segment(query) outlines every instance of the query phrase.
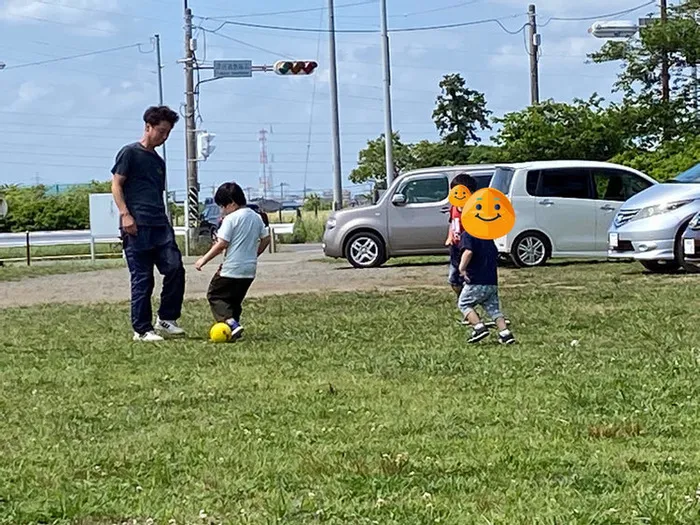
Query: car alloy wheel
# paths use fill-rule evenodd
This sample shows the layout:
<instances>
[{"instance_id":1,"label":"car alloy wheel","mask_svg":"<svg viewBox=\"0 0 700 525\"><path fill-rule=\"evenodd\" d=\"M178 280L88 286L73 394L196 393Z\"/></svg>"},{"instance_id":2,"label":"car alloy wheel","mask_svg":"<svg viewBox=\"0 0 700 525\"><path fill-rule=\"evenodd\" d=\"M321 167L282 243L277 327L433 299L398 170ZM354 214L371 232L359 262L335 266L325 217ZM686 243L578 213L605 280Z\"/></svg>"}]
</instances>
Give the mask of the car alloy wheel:
<instances>
[{"instance_id":1,"label":"car alloy wheel","mask_svg":"<svg viewBox=\"0 0 700 525\"><path fill-rule=\"evenodd\" d=\"M347 258L352 265L357 268L369 268L379 266L385 262L385 248L380 238L372 233L359 233L352 237L348 243L347 254Z\"/></svg>"},{"instance_id":2,"label":"car alloy wheel","mask_svg":"<svg viewBox=\"0 0 700 525\"><path fill-rule=\"evenodd\" d=\"M528 234L517 240L513 250L513 254L515 261L518 266L531 267L539 266L545 263L547 258L547 247L544 240L539 235L533 234Z\"/></svg>"}]
</instances>

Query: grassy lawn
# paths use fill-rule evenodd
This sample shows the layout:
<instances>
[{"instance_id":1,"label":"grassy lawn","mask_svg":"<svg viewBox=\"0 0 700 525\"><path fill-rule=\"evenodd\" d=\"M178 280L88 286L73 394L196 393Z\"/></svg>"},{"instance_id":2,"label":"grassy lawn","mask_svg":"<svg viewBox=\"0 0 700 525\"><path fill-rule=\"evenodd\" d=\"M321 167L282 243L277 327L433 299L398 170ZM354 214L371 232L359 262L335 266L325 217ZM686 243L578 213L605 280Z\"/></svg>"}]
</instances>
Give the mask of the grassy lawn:
<instances>
[{"instance_id":1,"label":"grassy lawn","mask_svg":"<svg viewBox=\"0 0 700 525\"><path fill-rule=\"evenodd\" d=\"M67 274L81 272L88 272L106 269L119 268L126 266L123 259L106 259L108 260L84 261L36 262L29 267L22 263L13 263L0 267L0 282L5 281L12 281L41 276Z\"/></svg>"},{"instance_id":2,"label":"grassy lawn","mask_svg":"<svg viewBox=\"0 0 700 525\"><path fill-rule=\"evenodd\" d=\"M285 297L248 300L244 314L247 330L244 341L229 345L208 344L204 338L211 320L204 302L187 303L183 322L193 338L152 347L130 343L127 304L94 308L67 306L5 310L0 317L0 428L3 438L0 460L0 523L108 524L137 519L136 523L198 523L471 524L566 524L699 523L700 450L700 347L697 340L697 280L689 276L643 276L638 266L623 264L565 264L515 273L500 294L521 344L507 348L490 341L468 348L448 290Z\"/></svg>"}]
</instances>

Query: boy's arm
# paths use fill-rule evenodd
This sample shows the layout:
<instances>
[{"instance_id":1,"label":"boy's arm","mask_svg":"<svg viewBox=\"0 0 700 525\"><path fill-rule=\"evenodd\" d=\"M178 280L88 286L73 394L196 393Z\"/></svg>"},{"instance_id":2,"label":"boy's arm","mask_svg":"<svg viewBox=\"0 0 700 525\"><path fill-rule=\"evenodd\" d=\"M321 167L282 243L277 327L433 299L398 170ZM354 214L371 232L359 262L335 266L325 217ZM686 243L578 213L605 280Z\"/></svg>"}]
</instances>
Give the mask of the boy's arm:
<instances>
[{"instance_id":1,"label":"boy's arm","mask_svg":"<svg viewBox=\"0 0 700 525\"><path fill-rule=\"evenodd\" d=\"M465 250L462 254L459 266L459 270L461 274L465 274L466 272L467 267L471 259L473 251L469 250Z\"/></svg>"},{"instance_id":2,"label":"boy's arm","mask_svg":"<svg viewBox=\"0 0 700 525\"><path fill-rule=\"evenodd\" d=\"M263 227L261 230L259 238L259 244L257 252L258 258L266 250L270 243L271 239L272 232L271 232L270 228L263 223Z\"/></svg>"},{"instance_id":3,"label":"boy's arm","mask_svg":"<svg viewBox=\"0 0 700 525\"><path fill-rule=\"evenodd\" d=\"M209 251L203 256L195 263L195 267L198 271L209 262L220 254L228 247L229 243L224 240L219 238Z\"/></svg>"}]
</instances>

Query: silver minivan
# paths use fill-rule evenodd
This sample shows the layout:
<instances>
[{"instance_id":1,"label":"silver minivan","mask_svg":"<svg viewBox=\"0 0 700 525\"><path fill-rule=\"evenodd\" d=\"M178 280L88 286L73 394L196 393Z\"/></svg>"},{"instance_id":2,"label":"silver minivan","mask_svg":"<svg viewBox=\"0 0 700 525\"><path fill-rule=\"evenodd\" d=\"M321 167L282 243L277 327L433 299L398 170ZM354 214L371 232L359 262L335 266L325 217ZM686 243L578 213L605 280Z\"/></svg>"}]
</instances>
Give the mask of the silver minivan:
<instances>
[{"instance_id":1,"label":"silver minivan","mask_svg":"<svg viewBox=\"0 0 700 525\"><path fill-rule=\"evenodd\" d=\"M494 165L468 165L464 166L438 167L416 170L400 175L374 205L340 210L331 214L326 222L323 240L323 249L326 256L334 258L346 258L355 268L367 268L380 266L391 257L418 255L440 255L450 253L445 243L449 221L449 184L458 173L467 173L476 179L478 189L488 187L495 169Z\"/></svg>"},{"instance_id":2,"label":"silver minivan","mask_svg":"<svg viewBox=\"0 0 700 525\"><path fill-rule=\"evenodd\" d=\"M645 174L631 168L611 163L576 160L530 162L498 167L489 186L504 193L511 201L517 217L513 229L505 236L495 240L496 245L502 255L509 255L518 267L529 267L543 265L551 257L578 257L607 258L608 230L616 213L624 202L640 192L657 184L655 180Z\"/></svg>"}]
</instances>

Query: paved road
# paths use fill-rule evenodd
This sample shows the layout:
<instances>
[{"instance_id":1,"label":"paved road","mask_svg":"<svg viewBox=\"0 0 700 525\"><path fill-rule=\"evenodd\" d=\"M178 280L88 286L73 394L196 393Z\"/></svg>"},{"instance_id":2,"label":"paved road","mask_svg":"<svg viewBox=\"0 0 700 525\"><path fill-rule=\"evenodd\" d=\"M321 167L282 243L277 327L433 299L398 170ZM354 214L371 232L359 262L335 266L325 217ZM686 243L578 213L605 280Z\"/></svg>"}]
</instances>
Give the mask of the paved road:
<instances>
[{"instance_id":1,"label":"paved road","mask_svg":"<svg viewBox=\"0 0 700 525\"><path fill-rule=\"evenodd\" d=\"M250 296L258 296L295 293L392 289L416 286L445 286L446 265L405 267L398 266L364 270L353 269L344 261L335 262L324 257L320 245L284 246L284 251L274 254L266 253L261 256L257 278L250 291ZM62 302L79 304L128 301L130 296L128 271L124 268L91 272L40 277L13 282L0 282L0 308ZM192 265L195 259L191 257L185 261L187 272L186 298L204 298L212 275L218 265L218 261L213 261L201 272L197 272ZM160 276L157 276L157 291L160 287Z\"/></svg>"}]
</instances>

